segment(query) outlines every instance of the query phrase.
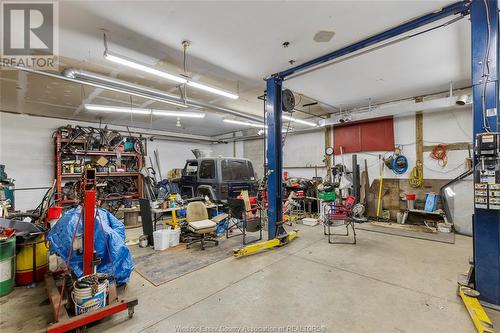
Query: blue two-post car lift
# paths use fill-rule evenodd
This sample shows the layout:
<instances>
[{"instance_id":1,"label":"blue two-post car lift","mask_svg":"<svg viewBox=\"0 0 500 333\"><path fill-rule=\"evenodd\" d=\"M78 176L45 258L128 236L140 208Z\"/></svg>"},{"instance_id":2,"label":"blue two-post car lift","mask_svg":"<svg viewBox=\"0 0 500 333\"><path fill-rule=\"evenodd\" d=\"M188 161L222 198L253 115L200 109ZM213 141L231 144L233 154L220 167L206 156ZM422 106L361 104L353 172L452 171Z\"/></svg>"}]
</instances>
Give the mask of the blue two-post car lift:
<instances>
[{"instance_id":1,"label":"blue two-post car lift","mask_svg":"<svg viewBox=\"0 0 500 333\"><path fill-rule=\"evenodd\" d=\"M288 239L296 236L296 232L286 233L282 222L283 198L282 169L282 119L282 87L283 81L298 73L385 41L450 16L465 16L470 14L472 50L472 85L474 124L474 136L484 132L482 100L483 84L485 79L483 61L488 44L490 50L488 57L490 74L487 79L485 94L486 108L495 110L498 105L498 0L474 0L457 2L345 47L273 75L267 79L267 95L265 107L267 114L268 213L268 242L274 240L275 245L286 243ZM480 293L479 300L500 307L500 211L475 209L473 218L474 260L475 269L474 287ZM498 112L493 112L488 121L492 131L498 131L499 125Z\"/></svg>"}]
</instances>

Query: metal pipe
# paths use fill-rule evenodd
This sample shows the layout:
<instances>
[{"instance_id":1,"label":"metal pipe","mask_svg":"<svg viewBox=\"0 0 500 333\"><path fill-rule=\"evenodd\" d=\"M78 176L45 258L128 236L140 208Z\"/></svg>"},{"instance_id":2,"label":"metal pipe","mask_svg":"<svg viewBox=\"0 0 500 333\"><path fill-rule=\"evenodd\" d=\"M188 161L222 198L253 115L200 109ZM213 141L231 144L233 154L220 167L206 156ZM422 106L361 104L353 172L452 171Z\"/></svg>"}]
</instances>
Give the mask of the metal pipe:
<instances>
[{"instance_id":1,"label":"metal pipe","mask_svg":"<svg viewBox=\"0 0 500 333\"><path fill-rule=\"evenodd\" d=\"M139 94L143 97L149 99L158 100L183 106L191 106L201 108L209 109L214 111L232 115L249 120L263 122L260 117L251 115L227 108L221 107L187 98L185 100L176 96L168 94L156 89L146 87L121 80L112 78L82 70L72 68L68 68L63 71L62 75L69 78L77 79L109 85L112 87L117 87L127 93L134 94Z\"/></svg>"},{"instance_id":2,"label":"metal pipe","mask_svg":"<svg viewBox=\"0 0 500 333\"><path fill-rule=\"evenodd\" d=\"M156 89L140 86L132 83L117 79L81 70L73 68L67 68L62 73L63 76L69 78L79 80L83 80L102 85L105 85L123 92L137 96L151 99L183 107L187 107L185 101L173 95L168 94Z\"/></svg>"},{"instance_id":3,"label":"metal pipe","mask_svg":"<svg viewBox=\"0 0 500 333\"><path fill-rule=\"evenodd\" d=\"M20 66L11 66L13 68L30 73L49 77L79 84L83 84L103 89L131 95L170 104L174 102L178 102L187 106L199 107L222 113L228 114L249 120L263 122L260 117L234 110L190 99L184 100L155 89L133 84L125 81L112 79L105 76L76 69L71 68L64 71L67 76L45 72ZM119 86L113 86L112 81L120 82ZM82 79L84 74L88 79ZM130 86L130 89L126 89L126 86Z\"/></svg>"},{"instance_id":4,"label":"metal pipe","mask_svg":"<svg viewBox=\"0 0 500 333\"><path fill-rule=\"evenodd\" d=\"M264 140L266 139L265 134L261 135L254 134L254 135L241 136L233 137L225 139L220 139L226 142L237 142L242 141L257 140L259 139ZM324 131L326 127L315 127L315 128L299 130L288 132L288 135L292 135L301 134L319 131Z\"/></svg>"},{"instance_id":5,"label":"metal pipe","mask_svg":"<svg viewBox=\"0 0 500 333\"><path fill-rule=\"evenodd\" d=\"M161 139L173 141L178 141L185 142L185 141L201 143L213 143L224 142L220 139L216 139L211 137L205 136L201 136L181 133L165 132L156 134L151 132L146 132L134 130L129 130L126 125L112 125L108 127L108 128L119 132L123 134L136 134L143 135L147 139L153 138L154 139ZM46 118L66 120L70 121L81 122L82 120L73 118L65 117L58 117L43 115L43 116L36 114L27 113L23 113L5 110L0 109L0 112L8 113L12 114ZM88 120L84 120L83 122L91 124L101 124L97 121ZM119 127L125 127L125 129L119 129Z\"/></svg>"}]
</instances>

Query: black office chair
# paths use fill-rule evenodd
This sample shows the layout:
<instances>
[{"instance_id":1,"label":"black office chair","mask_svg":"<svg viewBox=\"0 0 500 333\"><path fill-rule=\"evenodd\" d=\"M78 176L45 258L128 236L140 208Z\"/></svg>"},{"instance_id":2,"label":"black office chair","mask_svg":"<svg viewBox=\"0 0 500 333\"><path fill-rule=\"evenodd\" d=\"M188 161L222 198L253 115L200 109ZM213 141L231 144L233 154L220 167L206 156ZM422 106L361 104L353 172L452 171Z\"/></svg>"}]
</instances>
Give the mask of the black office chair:
<instances>
[{"instance_id":1,"label":"black office chair","mask_svg":"<svg viewBox=\"0 0 500 333\"><path fill-rule=\"evenodd\" d=\"M243 239L243 246L257 241L262 240L262 212L261 207L254 208L249 211L246 210L244 200L242 199L228 199L229 214L228 225L226 231L226 238L229 238L242 235ZM246 241L246 236L247 232L256 232L259 231L259 238L254 239L250 241ZM241 234L237 234L229 235L230 230L235 228L241 231ZM249 218L247 213L254 213L258 211L259 212L258 216L254 216Z\"/></svg>"}]
</instances>

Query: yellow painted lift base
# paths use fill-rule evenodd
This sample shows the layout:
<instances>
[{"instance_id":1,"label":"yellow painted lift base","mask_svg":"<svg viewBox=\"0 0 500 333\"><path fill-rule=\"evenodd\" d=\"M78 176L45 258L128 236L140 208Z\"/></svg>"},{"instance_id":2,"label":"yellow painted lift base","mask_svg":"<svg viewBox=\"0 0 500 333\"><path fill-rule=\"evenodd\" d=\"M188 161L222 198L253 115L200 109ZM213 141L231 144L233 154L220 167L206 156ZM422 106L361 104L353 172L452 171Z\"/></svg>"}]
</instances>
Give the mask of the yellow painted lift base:
<instances>
[{"instance_id":1,"label":"yellow painted lift base","mask_svg":"<svg viewBox=\"0 0 500 333\"><path fill-rule=\"evenodd\" d=\"M469 314L478 333L494 333L493 325L491 321L481 305L477 298L476 291L468 287L464 286L459 286L458 293L462 299L465 306Z\"/></svg>"},{"instance_id":2,"label":"yellow painted lift base","mask_svg":"<svg viewBox=\"0 0 500 333\"><path fill-rule=\"evenodd\" d=\"M275 247L279 247L287 244L298 236L298 230L295 229L281 237L279 237L266 241L251 244L247 246L240 249L233 250L233 256L238 258L239 257L250 255L261 251L266 249L270 249Z\"/></svg>"}]
</instances>

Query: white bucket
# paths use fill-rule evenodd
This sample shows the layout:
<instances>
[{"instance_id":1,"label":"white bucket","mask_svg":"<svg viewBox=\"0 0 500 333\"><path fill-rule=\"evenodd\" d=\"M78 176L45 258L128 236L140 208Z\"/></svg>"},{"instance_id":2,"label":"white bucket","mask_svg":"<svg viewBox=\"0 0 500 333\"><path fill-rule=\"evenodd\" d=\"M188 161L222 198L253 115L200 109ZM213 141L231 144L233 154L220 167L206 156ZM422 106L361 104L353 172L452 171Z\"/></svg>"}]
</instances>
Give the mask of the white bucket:
<instances>
[{"instance_id":1,"label":"white bucket","mask_svg":"<svg viewBox=\"0 0 500 333\"><path fill-rule=\"evenodd\" d=\"M72 297L75 307L75 314L78 315L102 308L106 306L107 295L109 284L107 280L104 282L99 284L98 289L96 294L92 295L92 291L90 287L82 288L81 289L76 287L76 282L74 283L74 287L72 293ZM78 279L81 280L82 278Z\"/></svg>"},{"instance_id":2,"label":"white bucket","mask_svg":"<svg viewBox=\"0 0 500 333\"><path fill-rule=\"evenodd\" d=\"M172 247L176 246L179 244L180 238L181 229L179 228L175 229L173 229L169 231L169 246Z\"/></svg>"},{"instance_id":3,"label":"white bucket","mask_svg":"<svg viewBox=\"0 0 500 333\"><path fill-rule=\"evenodd\" d=\"M154 249L157 250L164 250L168 248L169 247L170 231L169 229L162 229L153 232Z\"/></svg>"}]
</instances>

